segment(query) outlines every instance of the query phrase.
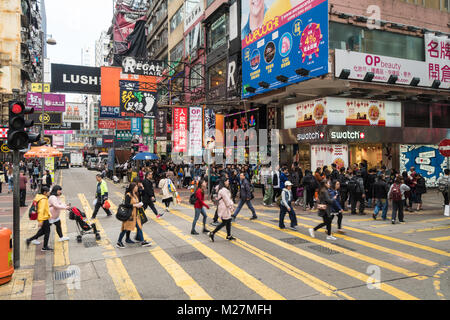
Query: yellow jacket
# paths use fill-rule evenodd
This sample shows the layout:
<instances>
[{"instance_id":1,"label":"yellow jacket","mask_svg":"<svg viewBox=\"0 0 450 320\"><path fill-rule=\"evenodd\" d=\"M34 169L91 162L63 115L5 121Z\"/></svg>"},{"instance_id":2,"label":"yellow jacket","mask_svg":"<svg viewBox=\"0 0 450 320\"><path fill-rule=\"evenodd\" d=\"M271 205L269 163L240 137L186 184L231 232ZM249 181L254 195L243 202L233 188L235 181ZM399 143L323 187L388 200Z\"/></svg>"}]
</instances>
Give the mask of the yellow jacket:
<instances>
[{"instance_id":1,"label":"yellow jacket","mask_svg":"<svg viewBox=\"0 0 450 320\"><path fill-rule=\"evenodd\" d=\"M42 222L46 220L49 220L51 217L48 201L48 197L44 195L40 194L38 194L34 199L34 201L38 202L37 206L38 218L37 217L38 222Z\"/></svg>"}]
</instances>

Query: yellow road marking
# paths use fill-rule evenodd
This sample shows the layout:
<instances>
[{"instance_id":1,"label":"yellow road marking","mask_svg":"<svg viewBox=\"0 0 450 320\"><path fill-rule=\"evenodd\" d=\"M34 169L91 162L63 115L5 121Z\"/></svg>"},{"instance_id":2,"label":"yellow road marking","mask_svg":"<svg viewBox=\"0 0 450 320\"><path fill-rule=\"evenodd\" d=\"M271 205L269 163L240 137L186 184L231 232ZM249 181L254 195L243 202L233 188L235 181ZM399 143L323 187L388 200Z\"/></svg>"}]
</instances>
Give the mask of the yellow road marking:
<instances>
[{"instance_id":1,"label":"yellow road marking","mask_svg":"<svg viewBox=\"0 0 450 320\"><path fill-rule=\"evenodd\" d=\"M276 226L272 224L259 220L253 220L255 222L270 228L282 231L282 232L290 234L313 243L315 243L328 248L342 253L353 258L370 263L389 270L402 274L409 277L413 277L418 280L423 280L428 278L424 276L421 276L417 273L411 271L384 261L374 258L340 247L325 241L320 240L300 233L287 230L281 230ZM308 228L311 228L312 226L299 223L298 225ZM262 216L267 216L264 214L259 214ZM376 247L373 244L372 248ZM363 242L361 240L360 244Z\"/></svg>"},{"instance_id":2,"label":"yellow road marking","mask_svg":"<svg viewBox=\"0 0 450 320\"><path fill-rule=\"evenodd\" d=\"M153 248L148 251L153 255L153 256L160 264L169 274L173 279L177 286L184 290L185 293L193 300L212 300L212 297L208 295L204 289L200 286L198 284L183 268L162 249L159 246L157 250L154 246ZM143 230L143 236L147 241L151 241L153 246L155 243ZM110 204L113 211L117 211L117 206L109 199ZM122 197L124 196L118 192L115 193Z\"/></svg>"},{"instance_id":3,"label":"yellow road marking","mask_svg":"<svg viewBox=\"0 0 450 320\"><path fill-rule=\"evenodd\" d=\"M114 284L121 300L142 300L135 286L123 264L121 259L118 258L114 248L107 239L108 239L107 235L98 219L94 219L97 228L103 240L97 242L105 250L103 253L108 272ZM92 216L92 210L84 194L79 193L78 196L81 202L87 216Z\"/></svg>"},{"instance_id":4,"label":"yellow road marking","mask_svg":"<svg viewBox=\"0 0 450 320\"><path fill-rule=\"evenodd\" d=\"M355 278L364 282L365 283L370 280L368 276L355 270L327 259L321 257L314 254L291 245L253 229L244 226L237 223L235 223L234 226L239 229L243 230L265 240L275 244L288 250L294 252L299 255L306 257L314 261L336 270L346 274L351 277ZM380 290L381 290L391 295L403 300L418 300L418 298L394 287L389 285L385 283L380 283ZM296 235L296 232L287 232L293 234L291 235ZM267 223L268 226L272 228L270 224ZM273 228L277 229L279 228L274 227ZM257 220L252 220L257 222Z\"/></svg>"},{"instance_id":5,"label":"yellow road marking","mask_svg":"<svg viewBox=\"0 0 450 320\"><path fill-rule=\"evenodd\" d=\"M417 223L432 222L446 221L450 221L450 218L446 217L448 218L443 218L429 219L420 221L416 221L412 223Z\"/></svg>"},{"instance_id":6,"label":"yellow road marking","mask_svg":"<svg viewBox=\"0 0 450 320\"><path fill-rule=\"evenodd\" d=\"M324 295L336 297L336 294L350 300L355 300L353 298L341 291L340 291L335 287L293 266L273 256L268 253L253 246L241 240L238 239L230 242L255 255L274 266L292 276L303 282ZM187 221L191 221L191 218L177 210L171 210L171 213ZM227 237L224 232L219 231L217 234L223 238ZM212 217L209 213L208 216Z\"/></svg>"},{"instance_id":7,"label":"yellow road marking","mask_svg":"<svg viewBox=\"0 0 450 320\"><path fill-rule=\"evenodd\" d=\"M69 245L68 241L60 242L57 234L55 232L54 237L54 267L66 266L70 265L69 250ZM62 211L60 215L61 228L64 236L68 235L67 234L66 211L60 210ZM65 202L65 198L62 194L61 199L64 204ZM62 177L62 172L61 175Z\"/></svg>"},{"instance_id":8,"label":"yellow road marking","mask_svg":"<svg viewBox=\"0 0 450 320\"><path fill-rule=\"evenodd\" d=\"M434 227L419 229L414 229L403 232L403 233L407 234L419 232L435 231L442 230L450 229L450 226L436 226L438 227Z\"/></svg>"},{"instance_id":9,"label":"yellow road marking","mask_svg":"<svg viewBox=\"0 0 450 320\"><path fill-rule=\"evenodd\" d=\"M444 295L441 291L440 285L441 279L440 280L441 274L442 274L447 271L449 267L448 266L444 266L446 267L443 267L436 272L433 277L437 279L433 283L435 290L436 294L442 299L440 300L446 300Z\"/></svg>"},{"instance_id":10,"label":"yellow road marking","mask_svg":"<svg viewBox=\"0 0 450 320\"><path fill-rule=\"evenodd\" d=\"M285 300L285 298L275 291L267 286L244 270L235 265L230 261L199 241L191 237L186 235L180 230L165 220L157 219L153 219L159 224L163 226L172 233L192 246L209 258L213 262L225 270L263 298L270 300ZM160 207L163 208L160 204L156 204Z\"/></svg>"},{"instance_id":11,"label":"yellow road marking","mask_svg":"<svg viewBox=\"0 0 450 320\"><path fill-rule=\"evenodd\" d=\"M430 240L438 242L443 241L448 241L450 240L450 236L443 236L445 237L430 238Z\"/></svg>"},{"instance_id":12,"label":"yellow road marking","mask_svg":"<svg viewBox=\"0 0 450 320\"><path fill-rule=\"evenodd\" d=\"M351 219L348 221L353 222L362 222L369 221L373 221L373 218L369 218L365 219Z\"/></svg>"}]
</instances>

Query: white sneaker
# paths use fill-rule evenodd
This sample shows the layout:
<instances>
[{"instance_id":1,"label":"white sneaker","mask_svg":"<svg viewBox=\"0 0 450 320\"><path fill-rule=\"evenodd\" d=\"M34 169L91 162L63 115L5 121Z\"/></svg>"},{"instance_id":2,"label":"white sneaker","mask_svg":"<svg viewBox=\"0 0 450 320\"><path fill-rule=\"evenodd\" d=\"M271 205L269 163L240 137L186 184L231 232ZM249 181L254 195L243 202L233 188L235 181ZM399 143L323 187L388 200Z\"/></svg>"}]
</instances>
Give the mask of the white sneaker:
<instances>
[{"instance_id":1,"label":"white sneaker","mask_svg":"<svg viewBox=\"0 0 450 320\"><path fill-rule=\"evenodd\" d=\"M57 241L61 242L65 241L69 241L69 237L66 236L61 238Z\"/></svg>"},{"instance_id":2,"label":"white sneaker","mask_svg":"<svg viewBox=\"0 0 450 320\"><path fill-rule=\"evenodd\" d=\"M312 238L315 238L314 229L312 228L307 229L309 230L309 233Z\"/></svg>"},{"instance_id":3,"label":"white sneaker","mask_svg":"<svg viewBox=\"0 0 450 320\"><path fill-rule=\"evenodd\" d=\"M330 235L331 236L327 236L326 239L329 240L336 240L338 239L334 237Z\"/></svg>"},{"instance_id":4,"label":"white sneaker","mask_svg":"<svg viewBox=\"0 0 450 320\"><path fill-rule=\"evenodd\" d=\"M37 240L32 240L31 243L35 245L39 245L41 242Z\"/></svg>"}]
</instances>

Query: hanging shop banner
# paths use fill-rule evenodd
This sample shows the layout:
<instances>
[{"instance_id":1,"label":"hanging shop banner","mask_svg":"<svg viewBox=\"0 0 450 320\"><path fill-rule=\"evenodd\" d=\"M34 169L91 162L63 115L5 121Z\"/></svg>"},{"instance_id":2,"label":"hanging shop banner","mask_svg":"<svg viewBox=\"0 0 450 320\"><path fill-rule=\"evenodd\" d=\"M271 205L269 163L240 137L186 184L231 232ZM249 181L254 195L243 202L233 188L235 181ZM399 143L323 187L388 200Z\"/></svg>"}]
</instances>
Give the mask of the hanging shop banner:
<instances>
[{"instance_id":1,"label":"hanging shop banner","mask_svg":"<svg viewBox=\"0 0 450 320\"><path fill-rule=\"evenodd\" d=\"M433 81L438 80L442 82L440 87L449 88L450 84L450 39L446 36L436 36L433 34L428 33L424 35L425 49L425 59L427 66L429 79Z\"/></svg>"},{"instance_id":2,"label":"hanging shop banner","mask_svg":"<svg viewBox=\"0 0 450 320\"><path fill-rule=\"evenodd\" d=\"M125 74L134 74L150 76L156 76L161 77L163 68L163 61L159 60L148 60L132 57L124 57L122 61L122 72Z\"/></svg>"},{"instance_id":3,"label":"hanging shop banner","mask_svg":"<svg viewBox=\"0 0 450 320\"><path fill-rule=\"evenodd\" d=\"M348 79L363 80L368 71L374 73L373 82L380 82L387 83L391 75L398 75L397 84L409 85L413 77L420 78L418 86L431 87L434 80L438 80L442 81L439 88L450 89L450 62L440 59L436 63L396 58L356 52L338 49L335 49L335 76L338 78L343 69L351 70Z\"/></svg>"},{"instance_id":4,"label":"hanging shop banner","mask_svg":"<svg viewBox=\"0 0 450 320\"><path fill-rule=\"evenodd\" d=\"M65 122L80 123L84 123L87 117L87 108L85 103L73 103L70 102L66 103L66 110L63 114L63 121Z\"/></svg>"},{"instance_id":5,"label":"hanging shop banner","mask_svg":"<svg viewBox=\"0 0 450 320\"><path fill-rule=\"evenodd\" d=\"M188 112L187 108L173 108L173 122L174 126L173 131L173 152L187 152L187 112Z\"/></svg>"},{"instance_id":6,"label":"hanging shop banner","mask_svg":"<svg viewBox=\"0 0 450 320\"><path fill-rule=\"evenodd\" d=\"M313 172L317 169L315 168L326 166L324 165L330 166L330 164L335 163L338 170L342 167L348 168L348 145L342 144L322 144L318 145L311 145L311 168Z\"/></svg>"},{"instance_id":7,"label":"hanging shop banner","mask_svg":"<svg viewBox=\"0 0 450 320\"><path fill-rule=\"evenodd\" d=\"M99 117L102 118L120 118L120 107L114 107L104 106L100 106L99 109Z\"/></svg>"},{"instance_id":8,"label":"hanging shop banner","mask_svg":"<svg viewBox=\"0 0 450 320\"><path fill-rule=\"evenodd\" d=\"M260 1L255 5L250 1L242 1L241 12L242 71L243 99L259 94L328 73L328 0L316 0L296 2L283 2L271 0ZM264 18L260 24L250 25L250 11L264 10ZM286 81L277 80L277 76L286 76ZM252 87L256 92L247 91L247 87ZM260 86L260 82L265 82L264 86Z\"/></svg>"},{"instance_id":9,"label":"hanging shop banner","mask_svg":"<svg viewBox=\"0 0 450 320\"><path fill-rule=\"evenodd\" d=\"M120 113L121 117L145 117L154 118L157 109L156 100L156 92L142 91L142 87L139 82L135 81L120 81Z\"/></svg>"},{"instance_id":10,"label":"hanging shop banner","mask_svg":"<svg viewBox=\"0 0 450 320\"><path fill-rule=\"evenodd\" d=\"M401 102L370 100L327 97L320 99L284 106L284 129L306 127L320 125L341 125L364 126L401 127Z\"/></svg>"},{"instance_id":11,"label":"hanging shop banner","mask_svg":"<svg viewBox=\"0 0 450 320\"><path fill-rule=\"evenodd\" d=\"M42 92L42 83L32 83L31 86L31 91L34 92ZM50 93L50 84L48 83L44 83L44 93Z\"/></svg>"},{"instance_id":12,"label":"hanging shop banner","mask_svg":"<svg viewBox=\"0 0 450 320\"><path fill-rule=\"evenodd\" d=\"M131 120L117 120L117 129L120 130L131 130Z\"/></svg>"},{"instance_id":13,"label":"hanging shop banner","mask_svg":"<svg viewBox=\"0 0 450 320\"><path fill-rule=\"evenodd\" d=\"M64 112L66 107L65 95L63 94L46 93L48 94L44 94L44 111ZM27 107L33 107L35 111L42 111L42 94L38 93L28 92L27 95Z\"/></svg>"},{"instance_id":14,"label":"hanging shop banner","mask_svg":"<svg viewBox=\"0 0 450 320\"><path fill-rule=\"evenodd\" d=\"M216 132L215 136L216 138L216 147L222 147L225 145L224 126L224 115L220 114L216 114L215 118L216 120L215 126L216 128Z\"/></svg>"},{"instance_id":15,"label":"hanging shop banner","mask_svg":"<svg viewBox=\"0 0 450 320\"><path fill-rule=\"evenodd\" d=\"M62 122L61 124L55 125L44 125L45 130L80 130L81 128L81 123Z\"/></svg>"},{"instance_id":16,"label":"hanging shop banner","mask_svg":"<svg viewBox=\"0 0 450 320\"><path fill-rule=\"evenodd\" d=\"M205 109L205 114L204 116L205 120L204 141L204 147L207 148L214 148L216 132L216 115L213 109Z\"/></svg>"},{"instance_id":17,"label":"hanging shop banner","mask_svg":"<svg viewBox=\"0 0 450 320\"><path fill-rule=\"evenodd\" d=\"M202 107L190 107L189 110L189 156L201 156L202 154Z\"/></svg>"},{"instance_id":18,"label":"hanging shop banner","mask_svg":"<svg viewBox=\"0 0 450 320\"><path fill-rule=\"evenodd\" d=\"M114 120L103 120L99 119L98 122L98 128L101 129L116 129L116 121Z\"/></svg>"},{"instance_id":19,"label":"hanging shop banner","mask_svg":"<svg viewBox=\"0 0 450 320\"><path fill-rule=\"evenodd\" d=\"M131 131L125 130L116 130L116 140L119 141L131 141L133 134L132 135Z\"/></svg>"},{"instance_id":20,"label":"hanging shop banner","mask_svg":"<svg viewBox=\"0 0 450 320\"><path fill-rule=\"evenodd\" d=\"M60 125L62 122L62 113L60 112L45 112L43 113L36 113L28 114L27 116L29 120L33 120L35 125L44 123L44 125Z\"/></svg>"},{"instance_id":21,"label":"hanging shop banner","mask_svg":"<svg viewBox=\"0 0 450 320\"><path fill-rule=\"evenodd\" d=\"M400 172L409 171L411 166L415 167L415 171L424 177L427 187L436 187L438 179L444 175L444 170L447 169L447 162L445 157L441 155L437 145L406 145L400 144Z\"/></svg>"},{"instance_id":22,"label":"hanging shop banner","mask_svg":"<svg viewBox=\"0 0 450 320\"><path fill-rule=\"evenodd\" d=\"M100 85L100 68L74 65L58 64L52 64L51 71L51 87L54 92L69 92L87 94L100 94L101 90Z\"/></svg>"},{"instance_id":23,"label":"hanging shop banner","mask_svg":"<svg viewBox=\"0 0 450 320\"><path fill-rule=\"evenodd\" d=\"M101 137L102 135L102 131L100 130L79 130L77 135L81 137Z\"/></svg>"},{"instance_id":24,"label":"hanging shop banner","mask_svg":"<svg viewBox=\"0 0 450 320\"><path fill-rule=\"evenodd\" d=\"M73 130L45 130L44 133L46 135L63 135L67 134L68 135L75 134L75 131Z\"/></svg>"},{"instance_id":25,"label":"hanging shop banner","mask_svg":"<svg viewBox=\"0 0 450 320\"><path fill-rule=\"evenodd\" d=\"M155 119L142 118L142 131L143 135L148 135L153 136L154 134L154 125Z\"/></svg>"},{"instance_id":26,"label":"hanging shop banner","mask_svg":"<svg viewBox=\"0 0 450 320\"><path fill-rule=\"evenodd\" d=\"M166 140L167 138L167 109L157 110L156 124L155 127L155 139L158 140Z\"/></svg>"},{"instance_id":27,"label":"hanging shop banner","mask_svg":"<svg viewBox=\"0 0 450 320\"><path fill-rule=\"evenodd\" d=\"M139 118L132 118L131 121L131 131L133 134L137 134L140 135L142 130L141 125L141 119Z\"/></svg>"}]
</instances>

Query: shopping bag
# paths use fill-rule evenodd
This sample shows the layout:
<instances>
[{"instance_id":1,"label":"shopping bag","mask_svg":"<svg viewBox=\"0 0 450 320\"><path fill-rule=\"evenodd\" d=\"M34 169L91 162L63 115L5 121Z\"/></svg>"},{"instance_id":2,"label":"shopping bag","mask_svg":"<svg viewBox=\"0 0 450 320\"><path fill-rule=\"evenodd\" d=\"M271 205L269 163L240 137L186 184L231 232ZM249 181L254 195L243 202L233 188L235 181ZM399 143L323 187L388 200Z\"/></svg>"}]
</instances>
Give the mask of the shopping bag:
<instances>
[{"instance_id":1,"label":"shopping bag","mask_svg":"<svg viewBox=\"0 0 450 320\"><path fill-rule=\"evenodd\" d=\"M146 223L148 220L148 219L143 208L139 208L138 211L138 213L140 217L141 223L142 225Z\"/></svg>"},{"instance_id":2,"label":"shopping bag","mask_svg":"<svg viewBox=\"0 0 450 320\"><path fill-rule=\"evenodd\" d=\"M450 218L450 205L445 205L444 214L444 216L449 216Z\"/></svg>"},{"instance_id":3,"label":"shopping bag","mask_svg":"<svg viewBox=\"0 0 450 320\"><path fill-rule=\"evenodd\" d=\"M106 210L110 209L110 204L108 200L105 200L103 204L103 208Z\"/></svg>"},{"instance_id":4,"label":"shopping bag","mask_svg":"<svg viewBox=\"0 0 450 320\"><path fill-rule=\"evenodd\" d=\"M180 196L177 191L175 194L176 195L176 199L178 204L181 204L182 201Z\"/></svg>"}]
</instances>

